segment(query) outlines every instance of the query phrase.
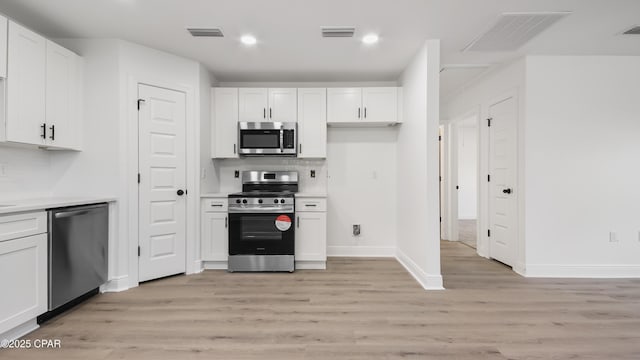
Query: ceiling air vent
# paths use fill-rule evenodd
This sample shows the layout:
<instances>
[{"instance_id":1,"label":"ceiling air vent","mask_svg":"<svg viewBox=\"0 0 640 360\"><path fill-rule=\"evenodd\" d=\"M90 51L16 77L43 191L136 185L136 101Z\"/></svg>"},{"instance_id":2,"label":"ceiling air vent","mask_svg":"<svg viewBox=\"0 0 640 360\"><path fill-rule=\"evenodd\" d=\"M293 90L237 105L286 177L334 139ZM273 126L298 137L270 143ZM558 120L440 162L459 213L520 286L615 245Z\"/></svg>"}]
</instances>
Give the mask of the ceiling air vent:
<instances>
[{"instance_id":1,"label":"ceiling air vent","mask_svg":"<svg viewBox=\"0 0 640 360\"><path fill-rule=\"evenodd\" d=\"M463 51L512 51L516 50L561 19L570 14L570 12L547 12L543 13L505 13L500 16L495 24L490 29L467 46Z\"/></svg>"},{"instance_id":2,"label":"ceiling air vent","mask_svg":"<svg viewBox=\"0 0 640 360\"><path fill-rule=\"evenodd\" d=\"M321 29L322 33L322 37L353 37L355 32L355 27L322 27Z\"/></svg>"},{"instance_id":3,"label":"ceiling air vent","mask_svg":"<svg viewBox=\"0 0 640 360\"><path fill-rule=\"evenodd\" d=\"M635 26L630 29L627 30L622 33L625 35L640 35L640 25L636 26Z\"/></svg>"},{"instance_id":4,"label":"ceiling air vent","mask_svg":"<svg viewBox=\"0 0 640 360\"><path fill-rule=\"evenodd\" d=\"M197 37L222 37L224 36L221 28L188 28L187 29L192 36Z\"/></svg>"}]
</instances>

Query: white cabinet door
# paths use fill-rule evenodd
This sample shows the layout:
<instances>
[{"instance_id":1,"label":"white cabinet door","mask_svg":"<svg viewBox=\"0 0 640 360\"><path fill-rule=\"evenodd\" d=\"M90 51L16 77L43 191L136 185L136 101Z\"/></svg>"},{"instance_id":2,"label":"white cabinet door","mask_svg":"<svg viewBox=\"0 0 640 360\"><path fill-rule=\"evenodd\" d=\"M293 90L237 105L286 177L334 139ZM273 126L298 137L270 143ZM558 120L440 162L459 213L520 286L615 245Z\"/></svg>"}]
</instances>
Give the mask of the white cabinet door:
<instances>
[{"instance_id":1,"label":"white cabinet door","mask_svg":"<svg viewBox=\"0 0 640 360\"><path fill-rule=\"evenodd\" d=\"M6 140L16 142L41 145L45 143L45 101L46 77L45 73L46 67L46 40L41 36L13 22L9 22L8 49L7 108Z\"/></svg>"},{"instance_id":2,"label":"white cabinet door","mask_svg":"<svg viewBox=\"0 0 640 360\"><path fill-rule=\"evenodd\" d=\"M0 334L35 318L39 315L47 311L47 233L17 239L0 242L0 283L3 287L0 310Z\"/></svg>"},{"instance_id":3,"label":"white cabinet door","mask_svg":"<svg viewBox=\"0 0 640 360\"><path fill-rule=\"evenodd\" d=\"M396 87L373 87L371 88L363 88L362 94L363 114L363 120L367 122L376 122L395 123L398 119L398 112L397 108L398 96Z\"/></svg>"},{"instance_id":4,"label":"white cabinet door","mask_svg":"<svg viewBox=\"0 0 640 360\"><path fill-rule=\"evenodd\" d=\"M204 212L202 218L201 241L202 261L228 261L228 216L226 212Z\"/></svg>"},{"instance_id":5,"label":"white cabinet door","mask_svg":"<svg viewBox=\"0 0 640 360\"><path fill-rule=\"evenodd\" d=\"M212 91L212 142L212 158L238 158L238 88L213 88Z\"/></svg>"},{"instance_id":6,"label":"white cabinet door","mask_svg":"<svg viewBox=\"0 0 640 360\"><path fill-rule=\"evenodd\" d=\"M327 129L326 112L326 88L300 88L298 92L298 158L326 158Z\"/></svg>"},{"instance_id":7,"label":"white cabinet door","mask_svg":"<svg viewBox=\"0 0 640 360\"><path fill-rule=\"evenodd\" d=\"M363 115L362 106L362 88L329 88L327 91L327 122L332 123L345 123L361 121Z\"/></svg>"},{"instance_id":8,"label":"white cabinet door","mask_svg":"<svg viewBox=\"0 0 640 360\"><path fill-rule=\"evenodd\" d=\"M77 88L79 79L76 78L79 58L75 53L48 40L46 46L46 106L45 121L47 128L47 144L60 148L78 148L79 138L78 125L77 98L78 100Z\"/></svg>"},{"instance_id":9,"label":"white cabinet door","mask_svg":"<svg viewBox=\"0 0 640 360\"><path fill-rule=\"evenodd\" d=\"M296 244L295 245L295 259L301 261L326 261L326 212L297 212Z\"/></svg>"},{"instance_id":10,"label":"white cabinet door","mask_svg":"<svg viewBox=\"0 0 640 360\"><path fill-rule=\"evenodd\" d=\"M269 107L267 116L268 120L276 122L297 122L297 89L293 88L272 88L268 90L268 99Z\"/></svg>"},{"instance_id":11,"label":"white cabinet door","mask_svg":"<svg viewBox=\"0 0 640 360\"><path fill-rule=\"evenodd\" d=\"M8 25L8 21L6 17L0 15L0 78L6 78L7 74L7 55Z\"/></svg>"},{"instance_id":12,"label":"white cabinet door","mask_svg":"<svg viewBox=\"0 0 640 360\"><path fill-rule=\"evenodd\" d=\"M239 121L243 122L268 121L268 89L264 88L239 88Z\"/></svg>"}]
</instances>

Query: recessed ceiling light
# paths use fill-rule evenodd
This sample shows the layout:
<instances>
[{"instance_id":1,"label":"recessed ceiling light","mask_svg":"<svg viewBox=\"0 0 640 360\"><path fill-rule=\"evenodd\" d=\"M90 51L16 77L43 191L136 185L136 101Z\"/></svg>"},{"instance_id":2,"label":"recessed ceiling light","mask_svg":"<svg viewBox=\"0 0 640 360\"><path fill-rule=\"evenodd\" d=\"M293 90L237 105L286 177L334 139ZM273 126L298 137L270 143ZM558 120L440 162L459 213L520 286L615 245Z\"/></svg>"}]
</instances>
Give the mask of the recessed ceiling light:
<instances>
[{"instance_id":1,"label":"recessed ceiling light","mask_svg":"<svg viewBox=\"0 0 640 360\"><path fill-rule=\"evenodd\" d=\"M254 36L250 35L243 35L240 40L241 40L242 43L246 45L254 45L257 43L257 39Z\"/></svg>"},{"instance_id":2,"label":"recessed ceiling light","mask_svg":"<svg viewBox=\"0 0 640 360\"><path fill-rule=\"evenodd\" d=\"M365 44L369 45L377 43L379 40L379 36L376 34L368 34L362 38L362 42Z\"/></svg>"}]
</instances>

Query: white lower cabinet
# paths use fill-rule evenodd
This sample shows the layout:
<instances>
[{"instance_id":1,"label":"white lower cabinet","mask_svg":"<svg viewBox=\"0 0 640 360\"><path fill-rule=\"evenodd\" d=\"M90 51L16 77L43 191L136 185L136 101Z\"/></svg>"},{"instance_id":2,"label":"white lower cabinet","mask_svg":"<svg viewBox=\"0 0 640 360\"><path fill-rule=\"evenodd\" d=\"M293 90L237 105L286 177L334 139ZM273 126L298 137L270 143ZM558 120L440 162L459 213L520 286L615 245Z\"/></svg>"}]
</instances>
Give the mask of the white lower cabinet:
<instances>
[{"instance_id":1,"label":"white lower cabinet","mask_svg":"<svg viewBox=\"0 0 640 360\"><path fill-rule=\"evenodd\" d=\"M0 335L26 322L34 319L39 315L47 311L47 233L41 234L0 242L0 283L3 289L0 299Z\"/></svg>"},{"instance_id":2,"label":"white lower cabinet","mask_svg":"<svg viewBox=\"0 0 640 360\"><path fill-rule=\"evenodd\" d=\"M326 268L327 226L326 207L321 205L327 201L323 198L306 198L302 199L296 199L296 231L295 252L296 268L315 268L322 269Z\"/></svg>"},{"instance_id":3,"label":"white lower cabinet","mask_svg":"<svg viewBox=\"0 0 640 360\"><path fill-rule=\"evenodd\" d=\"M228 257L228 229L229 221L225 206L216 207L217 203L226 203L226 198L222 199L209 199L203 200L203 208L201 224L201 257L205 268L216 269L226 269Z\"/></svg>"}]
</instances>

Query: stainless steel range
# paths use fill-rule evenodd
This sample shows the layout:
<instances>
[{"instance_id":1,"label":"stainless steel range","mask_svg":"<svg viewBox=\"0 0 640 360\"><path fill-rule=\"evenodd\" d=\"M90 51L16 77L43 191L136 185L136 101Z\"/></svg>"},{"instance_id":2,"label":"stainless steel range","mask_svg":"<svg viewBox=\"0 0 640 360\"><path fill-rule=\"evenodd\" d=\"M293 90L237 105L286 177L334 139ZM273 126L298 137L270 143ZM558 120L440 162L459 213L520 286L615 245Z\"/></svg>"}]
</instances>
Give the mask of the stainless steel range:
<instances>
[{"instance_id":1,"label":"stainless steel range","mask_svg":"<svg viewBox=\"0 0 640 360\"><path fill-rule=\"evenodd\" d=\"M242 175L242 193L229 194L229 255L228 268L229 272L240 271L284 271L293 272L295 268L294 262L295 242L295 203L294 195L298 190L298 173L294 171L244 171Z\"/></svg>"}]
</instances>

